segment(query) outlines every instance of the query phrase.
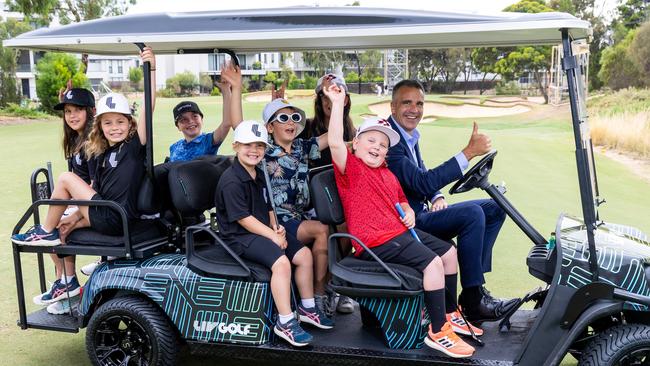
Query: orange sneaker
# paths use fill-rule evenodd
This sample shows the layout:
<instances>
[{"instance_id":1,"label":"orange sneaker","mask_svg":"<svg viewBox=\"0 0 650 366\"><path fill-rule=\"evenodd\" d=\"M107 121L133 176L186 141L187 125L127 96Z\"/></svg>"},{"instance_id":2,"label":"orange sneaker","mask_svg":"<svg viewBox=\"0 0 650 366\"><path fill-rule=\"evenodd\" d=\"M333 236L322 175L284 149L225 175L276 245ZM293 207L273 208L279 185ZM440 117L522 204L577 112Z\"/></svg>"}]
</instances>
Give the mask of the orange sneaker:
<instances>
[{"instance_id":1,"label":"orange sneaker","mask_svg":"<svg viewBox=\"0 0 650 366\"><path fill-rule=\"evenodd\" d=\"M451 357L456 358L466 358L472 356L475 350L474 348L465 342L453 331L450 323L447 321L439 332L434 334L431 329L430 324L428 333L424 341L426 345Z\"/></svg>"},{"instance_id":2,"label":"orange sneaker","mask_svg":"<svg viewBox=\"0 0 650 366\"><path fill-rule=\"evenodd\" d=\"M474 332L476 336L483 336L483 331L482 329L464 321L463 317L461 315L458 310L454 311L454 312L446 314L446 318L447 322L451 324L453 331L458 334L472 336L469 328L470 326Z\"/></svg>"}]
</instances>

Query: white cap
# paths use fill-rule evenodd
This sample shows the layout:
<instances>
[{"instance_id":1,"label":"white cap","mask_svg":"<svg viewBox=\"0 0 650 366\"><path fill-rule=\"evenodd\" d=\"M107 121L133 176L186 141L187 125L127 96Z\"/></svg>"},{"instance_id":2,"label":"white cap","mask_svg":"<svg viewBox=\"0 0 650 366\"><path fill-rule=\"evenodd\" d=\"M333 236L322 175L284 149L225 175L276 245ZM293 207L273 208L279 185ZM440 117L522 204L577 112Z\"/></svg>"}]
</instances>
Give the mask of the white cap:
<instances>
[{"instance_id":1,"label":"white cap","mask_svg":"<svg viewBox=\"0 0 650 366\"><path fill-rule=\"evenodd\" d=\"M348 93L348 88L344 79L345 78L343 78L331 73L328 73L321 77L317 82L316 88L315 89L315 93L317 94L321 91L323 86L322 85L326 78L329 78L329 80L340 88L344 90L347 95Z\"/></svg>"},{"instance_id":2,"label":"white cap","mask_svg":"<svg viewBox=\"0 0 650 366\"><path fill-rule=\"evenodd\" d=\"M234 137L233 141L239 143L246 144L254 142L262 142L269 146L268 141L268 133L265 125L257 121L251 120L247 120L241 122L236 128L234 132Z\"/></svg>"},{"instance_id":3,"label":"white cap","mask_svg":"<svg viewBox=\"0 0 650 366\"><path fill-rule=\"evenodd\" d=\"M306 117L305 112L301 109L291 104L286 100L281 98L277 98L272 101L265 106L263 112L263 119L265 124L268 124L275 113L281 109L286 108L291 108L293 109L302 116L301 122L297 123L296 130L296 136L300 134L304 130L306 121Z\"/></svg>"},{"instance_id":4,"label":"white cap","mask_svg":"<svg viewBox=\"0 0 650 366\"><path fill-rule=\"evenodd\" d=\"M105 113L118 113L127 115L131 115L131 110L127 99L124 95L117 93L108 93L98 101L96 105L96 118Z\"/></svg>"},{"instance_id":5,"label":"white cap","mask_svg":"<svg viewBox=\"0 0 650 366\"><path fill-rule=\"evenodd\" d=\"M355 137L359 138L359 135L365 132L375 130L384 133L389 138L390 148L398 144L400 140L400 136L397 131L392 128L387 120L380 118L376 117L372 117L364 120L362 124L358 129Z\"/></svg>"}]
</instances>

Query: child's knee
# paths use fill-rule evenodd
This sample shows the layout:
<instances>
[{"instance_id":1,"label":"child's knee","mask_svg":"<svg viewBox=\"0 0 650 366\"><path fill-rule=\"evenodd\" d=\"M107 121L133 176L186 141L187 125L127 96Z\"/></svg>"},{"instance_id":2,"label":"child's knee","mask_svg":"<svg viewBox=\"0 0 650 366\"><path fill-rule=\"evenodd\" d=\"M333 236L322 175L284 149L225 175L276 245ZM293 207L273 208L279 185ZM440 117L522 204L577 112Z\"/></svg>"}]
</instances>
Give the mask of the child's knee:
<instances>
[{"instance_id":1,"label":"child's knee","mask_svg":"<svg viewBox=\"0 0 650 366\"><path fill-rule=\"evenodd\" d=\"M444 272L444 268L442 259L440 257L436 256L427 266L424 270L424 274L428 274L431 273L433 274L438 273L442 274Z\"/></svg>"},{"instance_id":2,"label":"child's knee","mask_svg":"<svg viewBox=\"0 0 650 366\"><path fill-rule=\"evenodd\" d=\"M313 261L312 253L311 252L307 247L302 247L294 256L292 262L296 265L302 266L307 265L312 265Z\"/></svg>"},{"instance_id":3,"label":"child's knee","mask_svg":"<svg viewBox=\"0 0 650 366\"><path fill-rule=\"evenodd\" d=\"M282 275L286 275L290 276L291 272L291 264L287 257L283 255L276 260L270 270L274 273L272 274Z\"/></svg>"}]
</instances>

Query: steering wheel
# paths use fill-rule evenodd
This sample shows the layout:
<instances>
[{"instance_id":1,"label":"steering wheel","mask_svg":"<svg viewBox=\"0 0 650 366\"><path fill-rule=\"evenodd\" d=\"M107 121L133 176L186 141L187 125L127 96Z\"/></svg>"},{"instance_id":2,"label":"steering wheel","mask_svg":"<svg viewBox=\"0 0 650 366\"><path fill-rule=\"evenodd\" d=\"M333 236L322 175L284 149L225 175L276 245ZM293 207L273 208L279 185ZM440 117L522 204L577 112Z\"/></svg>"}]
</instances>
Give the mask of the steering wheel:
<instances>
[{"instance_id":1,"label":"steering wheel","mask_svg":"<svg viewBox=\"0 0 650 366\"><path fill-rule=\"evenodd\" d=\"M492 169L494 158L498 152L495 149L486 155L456 182L449 191L450 194L463 193L475 188L480 187L487 183L487 178Z\"/></svg>"}]
</instances>

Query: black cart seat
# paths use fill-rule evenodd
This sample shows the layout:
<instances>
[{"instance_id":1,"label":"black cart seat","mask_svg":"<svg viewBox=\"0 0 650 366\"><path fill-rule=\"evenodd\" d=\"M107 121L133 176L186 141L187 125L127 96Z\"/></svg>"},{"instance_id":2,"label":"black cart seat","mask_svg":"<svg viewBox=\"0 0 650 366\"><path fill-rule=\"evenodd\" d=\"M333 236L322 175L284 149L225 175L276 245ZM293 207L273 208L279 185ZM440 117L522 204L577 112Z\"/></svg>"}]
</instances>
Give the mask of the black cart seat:
<instances>
[{"instance_id":1,"label":"black cart seat","mask_svg":"<svg viewBox=\"0 0 650 366\"><path fill-rule=\"evenodd\" d=\"M219 237L213 228L207 223L186 227L185 241L187 261L187 266L195 272L205 276L263 282L269 282L271 274L269 269L257 263L242 259L231 250ZM214 208L215 202L216 187L223 172L232 165L232 156L207 156L198 159L177 164L171 166L169 172L169 182L171 198L174 207L182 217L195 216L200 215L207 210Z\"/></svg>"},{"instance_id":2,"label":"black cart seat","mask_svg":"<svg viewBox=\"0 0 650 366\"><path fill-rule=\"evenodd\" d=\"M373 261L369 261L350 256L340 259L337 238L346 238L357 241L362 247L366 246L352 235L341 233L330 235L328 246L329 254L328 258L330 271L332 275L331 284L336 291L342 294L354 297L396 297L417 295L422 292L422 274L418 271L406 266L392 263L386 263L375 257ZM312 202L319 220L325 224L335 227L345 222L343 210L336 184L333 169L329 169L313 175L310 182ZM365 248L372 255L372 249Z\"/></svg>"}]
</instances>

